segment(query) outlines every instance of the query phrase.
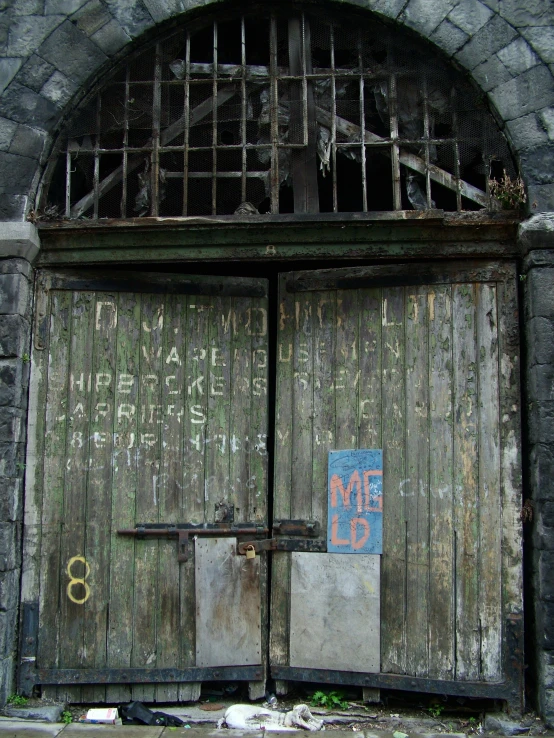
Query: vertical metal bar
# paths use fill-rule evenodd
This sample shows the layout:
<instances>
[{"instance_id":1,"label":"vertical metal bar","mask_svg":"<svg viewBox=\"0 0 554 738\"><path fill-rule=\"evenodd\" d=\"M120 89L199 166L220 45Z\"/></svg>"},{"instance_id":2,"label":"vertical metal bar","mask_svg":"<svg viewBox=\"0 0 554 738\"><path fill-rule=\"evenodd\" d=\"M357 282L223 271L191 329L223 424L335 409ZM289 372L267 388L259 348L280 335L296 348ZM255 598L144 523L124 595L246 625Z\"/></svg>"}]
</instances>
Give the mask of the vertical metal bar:
<instances>
[{"instance_id":1,"label":"vertical metal bar","mask_svg":"<svg viewBox=\"0 0 554 738\"><path fill-rule=\"evenodd\" d=\"M306 23L304 14L302 11L301 20L301 63L302 85L302 110L303 132L303 146L308 146L308 138L309 134L308 125L308 83L306 77L306 63L307 55L311 50L306 48ZM311 62L310 64L310 72L311 70Z\"/></svg>"},{"instance_id":2,"label":"vertical metal bar","mask_svg":"<svg viewBox=\"0 0 554 738\"><path fill-rule=\"evenodd\" d=\"M246 80L246 49L245 26L244 15L241 18L241 64L242 68L241 73L242 77L241 82L241 135L242 157L241 194L241 202L246 202L246 189L247 153L246 148L247 140L246 127L247 105Z\"/></svg>"},{"instance_id":3,"label":"vertical metal bar","mask_svg":"<svg viewBox=\"0 0 554 738\"><path fill-rule=\"evenodd\" d=\"M122 219L127 217L127 205L128 183L127 179L128 173L128 156L127 149L129 141L129 116L130 84L130 67L127 65L124 93L124 120L123 143L122 181L121 214Z\"/></svg>"},{"instance_id":4,"label":"vertical metal bar","mask_svg":"<svg viewBox=\"0 0 554 738\"><path fill-rule=\"evenodd\" d=\"M188 150L189 146L190 128L190 31L187 31L186 37L185 60L184 100L184 117L185 121L183 145L184 145L183 158L183 203L182 214L186 217L188 213L188 188L189 154Z\"/></svg>"},{"instance_id":5,"label":"vertical metal bar","mask_svg":"<svg viewBox=\"0 0 554 738\"><path fill-rule=\"evenodd\" d=\"M270 184L271 212L275 214L279 212L279 173L278 150L278 99L277 76L277 26L275 17L272 13L270 21L270 107L271 129L271 170L270 174L271 180Z\"/></svg>"},{"instance_id":6,"label":"vertical metal bar","mask_svg":"<svg viewBox=\"0 0 554 738\"><path fill-rule=\"evenodd\" d=\"M391 147L392 176L393 188L393 206L396 211L402 209L401 189L400 168L398 138L397 96L397 87L396 76L394 73L389 76L388 93L390 117L390 130L392 142Z\"/></svg>"},{"instance_id":7,"label":"vertical metal bar","mask_svg":"<svg viewBox=\"0 0 554 738\"><path fill-rule=\"evenodd\" d=\"M367 189L366 155L365 138L365 110L363 64L362 45L362 38L361 31L358 31L358 63L360 75L359 84L360 106L360 125L361 147L362 188L362 202L363 212L367 212L368 208Z\"/></svg>"},{"instance_id":8,"label":"vertical metal bar","mask_svg":"<svg viewBox=\"0 0 554 738\"><path fill-rule=\"evenodd\" d=\"M337 161L336 130L336 78L334 34L334 25L330 25L330 46L331 68L331 143L332 161L333 205L333 212L338 212L337 182L337 169L336 165Z\"/></svg>"},{"instance_id":9,"label":"vertical metal bar","mask_svg":"<svg viewBox=\"0 0 554 738\"><path fill-rule=\"evenodd\" d=\"M426 75L424 74L422 79L423 101L423 121L424 129L423 134L425 141L424 147L426 199L428 208L432 209L431 188L431 182L429 165L430 161L429 146L430 131L428 99L428 88Z\"/></svg>"},{"instance_id":10,"label":"vertical metal bar","mask_svg":"<svg viewBox=\"0 0 554 738\"><path fill-rule=\"evenodd\" d=\"M152 118L152 142L151 165L151 216L158 216L159 212L159 174L160 164L159 159L161 104L161 86L162 64L162 56L161 43L156 44L153 89Z\"/></svg>"},{"instance_id":11,"label":"vertical metal bar","mask_svg":"<svg viewBox=\"0 0 554 738\"><path fill-rule=\"evenodd\" d=\"M213 29L213 79L212 102L212 194L211 211L213 216L217 214L217 120L217 95L218 85L217 81L218 65L218 25L214 20Z\"/></svg>"},{"instance_id":12,"label":"vertical metal bar","mask_svg":"<svg viewBox=\"0 0 554 738\"><path fill-rule=\"evenodd\" d=\"M66 145L66 177L65 200L65 217L70 219L71 201L71 176L72 164L71 153L69 149L69 139Z\"/></svg>"},{"instance_id":13,"label":"vertical metal bar","mask_svg":"<svg viewBox=\"0 0 554 738\"><path fill-rule=\"evenodd\" d=\"M99 163L99 152L98 152L100 140L101 114L101 95L99 94L97 98L96 123L96 131L94 149L94 163L93 184L94 194L93 217L94 219L98 219L99 215L99 184L100 180Z\"/></svg>"},{"instance_id":14,"label":"vertical metal bar","mask_svg":"<svg viewBox=\"0 0 554 738\"><path fill-rule=\"evenodd\" d=\"M460 165L459 142L458 118L456 108L456 93L454 87L451 92L452 127L453 128L454 146L454 161L456 189L456 207L458 212L462 211L461 183L460 180Z\"/></svg>"}]
</instances>

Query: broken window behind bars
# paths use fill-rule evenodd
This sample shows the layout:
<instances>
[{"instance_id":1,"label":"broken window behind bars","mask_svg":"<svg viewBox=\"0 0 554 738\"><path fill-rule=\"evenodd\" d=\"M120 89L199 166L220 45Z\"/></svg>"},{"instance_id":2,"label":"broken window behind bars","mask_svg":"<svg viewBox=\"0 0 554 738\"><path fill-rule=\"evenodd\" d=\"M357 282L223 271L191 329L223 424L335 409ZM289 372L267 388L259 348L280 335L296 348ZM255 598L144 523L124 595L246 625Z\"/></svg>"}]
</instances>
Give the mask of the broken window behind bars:
<instances>
[{"instance_id":1,"label":"broken window behind bars","mask_svg":"<svg viewBox=\"0 0 554 738\"><path fill-rule=\"evenodd\" d=\"M474 88L423 45L377 21L331 17L295 11L286 15L254 13L180 29L120 66L98 93L76 112L60 140L50 164L50 185L42 206L54 206L67 218L126 218L142 216L203 216L231 214L360 212L411 209L474 210L493 206L488 187L490 173L515 175L507 145L486 105Z\"/></svg>"}]
</instances>

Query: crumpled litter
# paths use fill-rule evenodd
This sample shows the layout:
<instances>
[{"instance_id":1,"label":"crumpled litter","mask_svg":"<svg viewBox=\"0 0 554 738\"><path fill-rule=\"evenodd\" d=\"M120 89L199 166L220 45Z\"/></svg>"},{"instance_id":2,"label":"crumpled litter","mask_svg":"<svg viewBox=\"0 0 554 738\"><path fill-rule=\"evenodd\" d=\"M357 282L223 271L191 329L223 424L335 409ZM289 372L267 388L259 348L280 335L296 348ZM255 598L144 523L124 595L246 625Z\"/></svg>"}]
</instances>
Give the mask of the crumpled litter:
<instances>
[{"instance_id":1,"label":"crumpled litter","mask_svg":"<svg viewBox=\"0 0 554 738\"><path fill-rule=\"evenodd\" d=\"M293 731L301 729L312 731L318 731L323 729L323 720L319 720L313 717L307 705L303 704L296 705L292 710L285 712L273 711L254 705L236 704L228 708L223 718L218 721L218 728L225 727L238 730Z\"/></svg>"}]
</instances>

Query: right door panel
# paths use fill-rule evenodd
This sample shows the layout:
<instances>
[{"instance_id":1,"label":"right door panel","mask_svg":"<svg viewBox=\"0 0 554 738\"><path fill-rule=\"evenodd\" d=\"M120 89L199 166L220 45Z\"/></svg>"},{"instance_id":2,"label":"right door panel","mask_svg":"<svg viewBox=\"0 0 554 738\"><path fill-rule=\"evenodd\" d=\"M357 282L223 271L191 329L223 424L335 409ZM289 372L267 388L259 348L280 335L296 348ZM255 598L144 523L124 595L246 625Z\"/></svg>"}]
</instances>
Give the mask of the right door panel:
<instances>
[{"instance_id":1,"label":"right door panel","mask_svg":"<svg viewBox=\"0 0 554 738\"><path fill-rule=\"evenodd\" d=\"M451 681L503 682L506 664L504 645L507 618L522 613L520 521L519 391L515 270L507 264L452 262L435 266L401 265L290 273L281 277L277 362L277 400L275 458L275 518L316 519L327 527L327 462L329 450L383 448L383 554L381 558L380 667L369 671ZM276 678L310 679L291 670L290 638L303 624L291 621L291 553L273 553L270 659ZM373 637L375 622L361 608L356 631L360 639ZM321 645L333 637L332 617L320 631Z\"/></svg>"}]
</instances>

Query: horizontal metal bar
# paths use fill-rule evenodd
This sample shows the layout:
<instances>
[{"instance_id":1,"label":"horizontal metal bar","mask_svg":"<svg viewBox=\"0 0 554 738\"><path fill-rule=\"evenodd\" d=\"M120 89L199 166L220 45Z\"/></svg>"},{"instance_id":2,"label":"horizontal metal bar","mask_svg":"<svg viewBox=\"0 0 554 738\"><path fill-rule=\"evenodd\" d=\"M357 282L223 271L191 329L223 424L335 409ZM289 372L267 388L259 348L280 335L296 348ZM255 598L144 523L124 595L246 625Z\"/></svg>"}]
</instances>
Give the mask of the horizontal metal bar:
<instances>
[{"instance_id":1,"label":"horizontal metal bar","mask_svg":"<svg viewBox=\"0 0 554 738\"><path fill-rule=\"evenodd\" d=\"M402 675L378 673L372 674L331 670L300 668L287 666L270 665L270 673L272 678L286 681L295 681L380 688L459 696L509 700L513 698L514 685L509 681L497 682L468 682L430 679Z\"/></svg>"},{"instance_id":2,"label":"horizontal metal bar","mask_svg":"<svg viewBox=\"0 0 554 738\"><path fill-rule=\"evenodd\" d=\"M29 673L29 678L34 680L35 684L49 685L60 684L123 684L146 683L170 683L212 681L259 680L263 675L262 664L257 665L210 667L192 667L180 669L170 668L133 668L55 669L37 669Z\"/></svg>"}]
</instances>

